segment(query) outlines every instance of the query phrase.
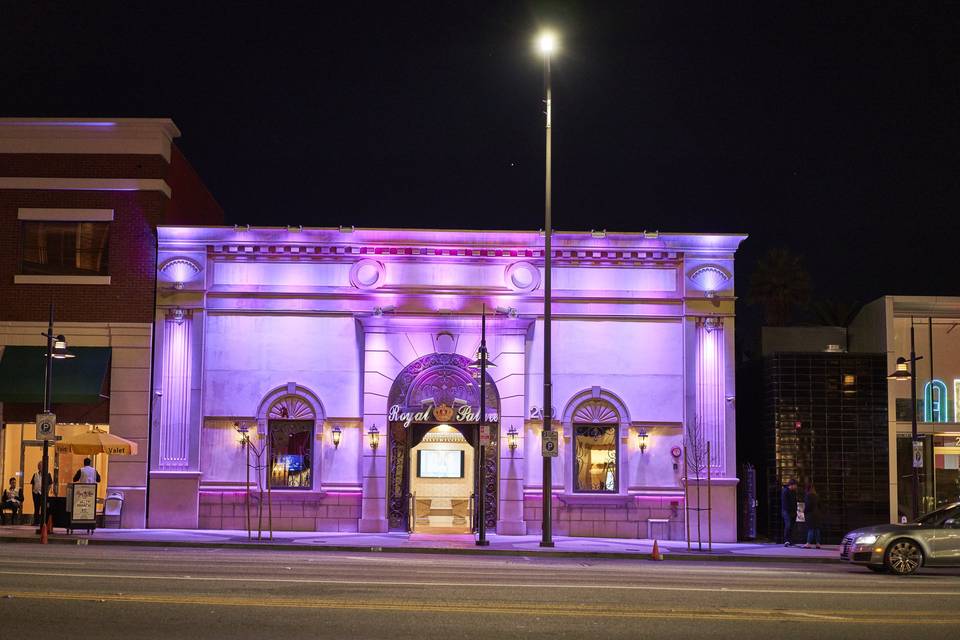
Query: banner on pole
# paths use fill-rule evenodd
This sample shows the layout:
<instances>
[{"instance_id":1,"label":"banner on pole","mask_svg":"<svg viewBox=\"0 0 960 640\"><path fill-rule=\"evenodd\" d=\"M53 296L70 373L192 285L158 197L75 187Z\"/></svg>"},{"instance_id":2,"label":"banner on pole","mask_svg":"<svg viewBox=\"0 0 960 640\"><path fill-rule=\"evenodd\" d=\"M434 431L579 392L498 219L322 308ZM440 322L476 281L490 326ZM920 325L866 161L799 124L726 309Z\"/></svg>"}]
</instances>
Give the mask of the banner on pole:
<instances>
[{"instance_id":1,"label":"banner on pole","mask_svg":"<svg viewBox=\"0 0 960 640\"><path fill-rule=\"evenodd\" d=\"M924 464L924 448L922 440L913 440L913 468L923 468Z\"/></svg>"}]
</instances>

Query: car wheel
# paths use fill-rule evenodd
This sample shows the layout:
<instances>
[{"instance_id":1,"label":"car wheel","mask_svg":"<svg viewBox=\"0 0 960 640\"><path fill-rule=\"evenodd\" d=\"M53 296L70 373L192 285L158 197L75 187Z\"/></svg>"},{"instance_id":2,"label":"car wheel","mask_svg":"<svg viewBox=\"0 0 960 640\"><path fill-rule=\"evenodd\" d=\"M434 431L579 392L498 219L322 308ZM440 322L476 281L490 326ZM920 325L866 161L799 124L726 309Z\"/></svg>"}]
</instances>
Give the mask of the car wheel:
<instances>
[{"instance_id":1,"label":"car wheel","mask_svg":"<svg viewBox=\"0 0 960 640\"><path fill-rule=\"evenodd\" d=\"M904 539L894 541L887 549L885 565L888 569L895 574L900 575L908 575L913 573L922 565L923 559L923 555L922 551L916 543L910 540Z\"/></svg>"}]
</instances>

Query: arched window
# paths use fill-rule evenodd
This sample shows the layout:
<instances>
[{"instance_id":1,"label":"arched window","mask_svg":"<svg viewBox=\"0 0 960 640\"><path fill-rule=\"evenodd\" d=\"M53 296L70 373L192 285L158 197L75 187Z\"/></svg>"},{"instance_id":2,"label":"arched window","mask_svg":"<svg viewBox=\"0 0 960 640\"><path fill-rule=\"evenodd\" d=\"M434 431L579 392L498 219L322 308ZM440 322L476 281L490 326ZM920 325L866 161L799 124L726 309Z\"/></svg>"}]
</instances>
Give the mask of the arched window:
<instances>
[{"instance_id":1,"label":"arched window","mask_svg":"<svg viewBox=\"0 0 960 640\"><path fill-rule=\"evenodd\" d=\"M315 488L314 475L316 469L314 447L315 435L321 427L325 411L318 397L307 389L292 382L284 386L276 388L263 399L258 410L259 432L266 439L267 475L271 488L309 490Z\"/></svg>"},{"instance_id":2,"label":"arched window","mask_svg":"<svg viewBox=\"0 0 960 640\"><path fill-rule=\"evenodd\" d=\"M924 386L924 421L944 423L949 421L947 388L944 382L935 378Z\"/></svg>"},{"instance_id":3,"label":"arched window","mask_svg":"<svg viewBox=\"0 0 960 640\"><path fill-rule=\"evenodd\" d=\"M601 398L592 398L577 406L572 415L572 427L574 444L573 469L573 492L592 493L619 493L619 451L618 446L620 417L615 407L609 402Z\"/></svg>"}]
</instances>

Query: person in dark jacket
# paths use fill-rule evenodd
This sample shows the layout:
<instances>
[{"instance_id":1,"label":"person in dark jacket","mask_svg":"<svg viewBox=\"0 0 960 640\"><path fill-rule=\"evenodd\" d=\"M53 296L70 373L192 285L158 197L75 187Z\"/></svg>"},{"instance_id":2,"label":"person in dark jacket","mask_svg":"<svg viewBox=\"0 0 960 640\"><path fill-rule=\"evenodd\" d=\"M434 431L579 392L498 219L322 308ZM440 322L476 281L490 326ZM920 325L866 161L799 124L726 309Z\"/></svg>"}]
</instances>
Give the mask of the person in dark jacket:
<instances>
[{"instance_id":1,"label":"person in dark jacket","mask_svg":"<svg viewBox=\"0 0 960 640\"><path fill-rule=\"evenodd\" d=\"M814 543L817 549L821 549L821 514L819 497L814 486L811 482L807 487L804 500L804 519L807 526L807 538L804 548L813 548Z\"/></svg>"},{"instance_id":2,"label":"person in dark jacket","mask_svg":"<svg viewBox=\"0 0 960 640\"><path fill-rule=\"evenodd\" d=\"M783 541L784 539L784 546L793 546L792 541L792 536L796 521L797 507L797 484L796 480L792 479L782 488L781 495L781 510L784 526Z\"/></svg>"}]
</instances>

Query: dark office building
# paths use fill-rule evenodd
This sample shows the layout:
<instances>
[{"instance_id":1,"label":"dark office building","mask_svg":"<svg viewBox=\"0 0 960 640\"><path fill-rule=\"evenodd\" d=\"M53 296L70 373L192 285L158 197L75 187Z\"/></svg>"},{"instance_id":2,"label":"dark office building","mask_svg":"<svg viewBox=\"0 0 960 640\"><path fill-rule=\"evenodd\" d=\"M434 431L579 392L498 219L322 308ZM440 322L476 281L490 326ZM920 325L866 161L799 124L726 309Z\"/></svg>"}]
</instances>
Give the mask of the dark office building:
<instances>
[{"instance_id":1,"label":"dark office building","mask_svg":"<svg viewBox=\"0 0 960 640\"><path fill-rule=\"evenodd\" d=\"M781 541L783 529L780 505L780 490L791 477L798 480L800 501L807 483L815 484L821 503L823 543L837 543L849 529L888 521L888 461L886 356L882 354L845 353L845 330L834 328L840 338L823 335L823 330L807 332L812 341L803 340L804 329L782 329L777 331L801 332L800 340L782 340L783 336L764 335L765 356L748 367L742 382L750 386L740 398L750 397L762 411L756 411L754 425L749 428L752 445L744 448L741 460L757 467L758 524L761 535ZM807 528L799 522L793 541L800 542ZM823 344L826 338L841 344Z\"/></svg>"}]
</instances>

